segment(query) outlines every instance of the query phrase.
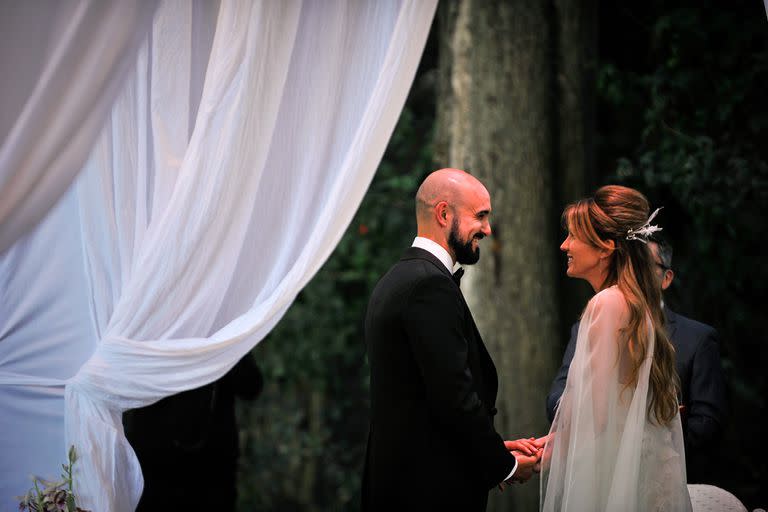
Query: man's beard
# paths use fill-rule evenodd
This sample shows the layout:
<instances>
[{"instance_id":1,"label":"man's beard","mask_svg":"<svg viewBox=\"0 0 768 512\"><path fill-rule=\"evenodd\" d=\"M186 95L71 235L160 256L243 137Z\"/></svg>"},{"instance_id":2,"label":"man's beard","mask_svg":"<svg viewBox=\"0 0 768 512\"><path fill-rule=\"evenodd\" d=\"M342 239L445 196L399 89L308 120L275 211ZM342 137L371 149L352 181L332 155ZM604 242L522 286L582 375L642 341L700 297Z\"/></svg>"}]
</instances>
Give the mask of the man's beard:
<instances>
[{"instance_id":1,"label":"man's beard","mask_svg":"<svg viewBox=\"0 0 768 512\"><path fill-rule=\"evenodd\" d=\"M459 239L458 230L458 222L454 219L449 235L448 244L455 254L457 262L464 265L471 265L478 262L480 255L480 250L479 246L475 249L472 248L472 243L474 238L481 239L485 236L481 233L479 233L473 237L464 242Z\"/></svg>"}]
</instances>

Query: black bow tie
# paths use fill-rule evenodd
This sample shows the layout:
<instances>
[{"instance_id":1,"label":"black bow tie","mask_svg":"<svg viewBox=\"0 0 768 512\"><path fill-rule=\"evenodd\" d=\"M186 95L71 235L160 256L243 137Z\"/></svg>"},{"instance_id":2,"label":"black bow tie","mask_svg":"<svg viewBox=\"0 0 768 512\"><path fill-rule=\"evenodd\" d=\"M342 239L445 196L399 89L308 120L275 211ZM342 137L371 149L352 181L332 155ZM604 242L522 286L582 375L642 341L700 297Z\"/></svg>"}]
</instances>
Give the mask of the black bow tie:
<instances>
[{"instance_id":1,"label":"black bow tie","mask_svg":"<svg viewBox=\"0 0 768 512\"><path fill-rule=\"evenodd\" d=\"M452 277L457 286L460 286L460 281L462 277L464 274L464 269L465 268L461 267L460 268L456 270L456 272L452 274Z\"/></svg>"}]
</instances>

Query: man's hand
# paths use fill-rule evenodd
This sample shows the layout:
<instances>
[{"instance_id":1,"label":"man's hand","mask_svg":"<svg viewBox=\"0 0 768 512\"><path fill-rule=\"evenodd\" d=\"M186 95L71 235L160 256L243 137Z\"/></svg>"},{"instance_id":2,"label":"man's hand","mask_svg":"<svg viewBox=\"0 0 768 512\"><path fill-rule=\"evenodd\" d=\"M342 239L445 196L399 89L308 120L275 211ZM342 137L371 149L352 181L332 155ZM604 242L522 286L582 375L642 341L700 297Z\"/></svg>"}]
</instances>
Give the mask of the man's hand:
<instances>
[{"instance_id":1,"label":"man's hand","mask_svg":"<svg viewBox=\"0 0 768 512\"><path fill-rule=\"evenodd\" d=\"M535 443L535 438L532 437L527 439L520 439L513 441L505 441L505 446L515 457L517 461L517 468L514 474L509 481L523 483L529 480L534 472L538 472L538 465L541 455L541 448L537 447Z\"/></svg>"},{"instance_id":2,"label":"man's hand","mask_svg":"<svg viewBox=\"0 0 768 512\"><path fill-rule=\"evenodd\" d=\"M518 451L512 451L511 453L516 457L518 466L510 480L523 483L528 481L532 476L534 472L534 469L539 460L539 456L538 454L530 456Z\"/></svg>"}]
</instances>

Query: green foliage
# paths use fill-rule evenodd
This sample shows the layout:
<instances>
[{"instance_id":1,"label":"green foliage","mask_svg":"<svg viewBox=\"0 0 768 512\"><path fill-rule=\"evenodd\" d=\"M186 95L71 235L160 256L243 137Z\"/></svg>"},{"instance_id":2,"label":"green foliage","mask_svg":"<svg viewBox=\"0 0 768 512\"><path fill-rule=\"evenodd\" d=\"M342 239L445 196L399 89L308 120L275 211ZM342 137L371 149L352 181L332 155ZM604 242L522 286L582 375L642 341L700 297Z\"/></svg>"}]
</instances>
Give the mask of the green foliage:
<instances>
[{"instance_id":1,"label":"green foliage","mask_svg":"<svg viewBox=\"0 0 768 512\"><path fill-rule=\"evenodd\" d=\"M632 10L631 3L602 3L600 59L597 76L599 114L597 135L598 159L613 175L602 181L621 182L642 189L656 206L665 206L659 218L675 248L676 281L667 299L679 312L713 325L720 331L731 404L725 451L713 446L713 460L725 486L752 508L768 502L759 483L768 480L766 444L759 421L753 419L764 406L768 385L762 365L768 358L768 347L761 322L768 268L756 259L766 254L764 209L768 202L768 161L762 139L768 131L768 54L766 17L761 3L735 0L722 7L706 1L693 8L673 8L666 1L652 0ZM414 233L413 198L416 187L431 166L431 143L434 118L434 75L422 70L368 194L334 254L301 294L276 329L253 352L268 382L259 401L240 407L241 449L240 510L358 510L359 490L368 419L367 372L362 327L366 301L376 281L410 243Z\"/></svg>"},{"instance_id":2,"label":"green foliage","mask_svg":"<svg viewBox=\"0 0 768 512\"><path fill-rule=\"evenodd\" d=\"M24 497L18 497L19 501L19 511L52 512L90 512L77 506L76 502L77 498L74 492L73 466L77 460L77 456L74 446L71 446L68 452L68 462L62 465L61 481L48 481L38 477L32 477L33 486Z\"/></svg>"},{"instance_id":3,"label":"green foliage","mask_svg":"<svg viewBox=\"0 0 768 512\"><path fill-rule=\"evenodd\" d=\"M416 189L431 165L432 116L419 116L407 105L401 117L383 160L359 210L332 256L300 295L277 327L253 352L267 382L261 397L252 405L240 405L242 458L239 486L239 507L243 510L355 510L359 508L359 492L368 424L368 372L363 335L363 319L368 296L380 276L396 261L415 233L413 197Z\"/></svg>"},{"instance_id":4,"label":"green foliage","mask_svg":"<svg viewBox=\"0 0 768 512\"><path fill-rule=\"evenodd\" d=\"M646 72L622 71L616 62L605 63L598 82L600 100L609 108L624 109L624 119L637 118L639 139L617 152L624 153L610 181L616 180L642 189L656 206L666 206L659 218L675 248L676 281L670 302L685 314L714 325L720 331L731 404L728 445L739 446L743 439L764 439L753 419L754 411L763 410L768 383L761 364L768 359L762 319L768 281L768 267L756 260L766 253L764 208L768 205L768 165L764 139L768 125L768 101L765 86L768 81L768 56L766 16L760 5L734 4L728 10L697 8L671 9L657 7L649 26L650 67ZM765 441L731 451L720 464L731 467L732 483L725 474L723 485L747 501L754 499L757 505L764 505L765 495L760 496L750 479L766 480ZM632 133L632 127L625 126L623 131Z\"/></svg>"}]
</instances>

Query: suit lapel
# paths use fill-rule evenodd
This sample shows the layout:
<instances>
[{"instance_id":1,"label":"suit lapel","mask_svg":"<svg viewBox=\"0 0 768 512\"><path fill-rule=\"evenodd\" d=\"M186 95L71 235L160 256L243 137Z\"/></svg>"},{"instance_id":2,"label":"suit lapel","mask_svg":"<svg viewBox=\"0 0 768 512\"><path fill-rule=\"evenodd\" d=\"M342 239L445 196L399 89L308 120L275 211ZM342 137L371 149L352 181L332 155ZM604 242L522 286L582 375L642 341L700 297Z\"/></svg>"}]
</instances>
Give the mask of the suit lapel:
<instances>
[{"instance_id":1,"label":"suit lapel","mask_svg":"<svg viewBox=\"0 0 768 512\"><path fill-rule=\"evenodd\" d=\"M436 268L449 277L453 275L439 259L427 250L416 247L409 247L404 253L400 260L403 261L415 259L420 259L428 261L433 264Z\"/></svg>"},{"instance_id":2,"label":"suit lapel","mask_svg":"<svg viewBox=\"0 0 768 512\"><path fill-rule=\"evenodd\" d=\"M470 354L475 353L474 358L470 356L470 360L475 359L475 364L471 364L471 369L476 382L478 392L482 400L488 404L489 410L495 413L494 405L498 386L498 378L496 369L492 359L486 348L469 308L463 295L459 288L459 293L464 309L467 322L465 333L471 346ZM400 260L422 259L430 262L441 272L451 278L451 273L440 260L428 251L417 247L409 247Z\"/></svg>"},{"instance_id":3,"label":"suit lapel","mask_svg":"<svg viewBox=\"0 0 768 512\"><path fill-rule=\"evenodd\" d=\"M494 408L498 386L498 377L496 368L472 317L470 312L470 318L474 332L474 336L477 341L479 364L483 367L481 372L483 381L482 392L484 394L483 399L488 405L489 411L495 414L495 408Z\"/></svg>"},{"instance_id":4,"label":"suit lapel","mask_svg":"<svg viewBox=\"0 0 768 512\"><path fill-rule=\"evenodd\" d=\"M460 290L461 298L467 320L467 335L471 338L470 342L476 350L476 363L479 367L474 369L473 375L478 384L477 388L482 400L488 405L489 412L493 415L496 411L494 406L498 387L498 377L496 368L490 355L486 347L469 308L463 295ZM473 344L471 340L475 340Z\"/></svg>"}]
</instances>

